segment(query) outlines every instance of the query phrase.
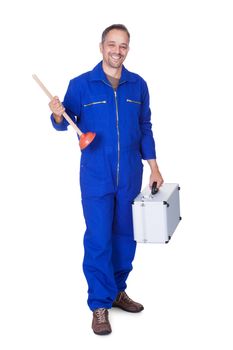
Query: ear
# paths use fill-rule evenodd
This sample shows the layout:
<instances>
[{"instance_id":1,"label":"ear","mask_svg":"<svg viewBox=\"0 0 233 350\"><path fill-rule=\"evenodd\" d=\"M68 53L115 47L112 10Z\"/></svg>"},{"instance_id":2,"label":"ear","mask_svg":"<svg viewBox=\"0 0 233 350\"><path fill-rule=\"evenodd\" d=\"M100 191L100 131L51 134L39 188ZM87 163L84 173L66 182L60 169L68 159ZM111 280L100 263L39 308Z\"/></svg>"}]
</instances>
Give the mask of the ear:
<instances>
[{"instance_id":1,"label":"ear","mask_svg":"<svg viewBox=\"0 0 233 350\"><path fill-rule=\"evenodd\" d=\"M99 45L100 51L102 54L103 52L103 46L102 41Z\"/></svg>"}]
</instances>

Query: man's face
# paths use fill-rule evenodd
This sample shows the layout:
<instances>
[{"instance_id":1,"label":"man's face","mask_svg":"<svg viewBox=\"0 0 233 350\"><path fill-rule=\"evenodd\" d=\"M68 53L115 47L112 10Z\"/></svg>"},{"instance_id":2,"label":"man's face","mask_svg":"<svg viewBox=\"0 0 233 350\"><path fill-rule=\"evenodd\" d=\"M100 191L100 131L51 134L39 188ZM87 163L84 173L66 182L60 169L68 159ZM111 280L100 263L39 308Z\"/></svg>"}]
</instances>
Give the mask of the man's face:
<instances>
[{"instance_id":1,"label":"man's face","mask_svg":"<svg viewBox=\"0 0 233 350\"><path fill-rule=\"evenodd\" d=\"M121 67L128 53L129 49L129 41L128 36L126 32L121 30L113 29L107 35L103 43L100 44L100 50L103 56L103 60L105 64L111 68L116 68L116 69Z\"/></svg>"}]
</instances>

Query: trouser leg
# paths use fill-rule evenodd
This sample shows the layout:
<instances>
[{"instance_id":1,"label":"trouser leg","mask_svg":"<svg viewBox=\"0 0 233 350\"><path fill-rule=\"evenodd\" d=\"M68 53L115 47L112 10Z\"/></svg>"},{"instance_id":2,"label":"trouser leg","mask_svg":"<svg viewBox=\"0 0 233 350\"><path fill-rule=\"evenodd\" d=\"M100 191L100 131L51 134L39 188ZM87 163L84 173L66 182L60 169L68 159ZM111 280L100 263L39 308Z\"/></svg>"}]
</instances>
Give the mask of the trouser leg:
<instances>
[{"instance_id":1,"label":"trouser leg","mask_svg":"<svg viewBox=\"0 0 233 350\"><path fill-rule=\"evenodd\" d=\"M132 263L135 255L136 247L136 243L133 236L132 209L131 201L125 199L120 196L116 198L113 230L112 258L115 280L117 286L118 292L126 289L126 281L130 272L132 269Z\"/></svg>"},{"instance_id":2,"label":"trouser leg","mask_svg":"<svg viewBox=\"0 0 233 350\"><path fill-rule=\"evenodd\" d=\"M88 285L88 304L91 310L102 307L106 308L110 308L118 290L115 281L112 260L112 229L114 205L114 194L109 194L99 198L95 197L82 199L83 210L87 228L84 237L84 252L83 269Z\"/></svg>"},{"instance_id":3,"label":"trouser leg","mask_svg":"<svg viewBox=\"0 0 233 350\"><path fill-rule=\"evenodd\" d=\"M113 250L112 259L115 279L118 291L126 290L126 281L131 270L136 250L136 241L134 240L133 229L132 206L132 202L140 191L142 182L142 176L143 166L141 160L140 152L125 152L121 154L120 173L118 188L117 190L115 204L113 228Z\"/></svg>"}]
</instances>

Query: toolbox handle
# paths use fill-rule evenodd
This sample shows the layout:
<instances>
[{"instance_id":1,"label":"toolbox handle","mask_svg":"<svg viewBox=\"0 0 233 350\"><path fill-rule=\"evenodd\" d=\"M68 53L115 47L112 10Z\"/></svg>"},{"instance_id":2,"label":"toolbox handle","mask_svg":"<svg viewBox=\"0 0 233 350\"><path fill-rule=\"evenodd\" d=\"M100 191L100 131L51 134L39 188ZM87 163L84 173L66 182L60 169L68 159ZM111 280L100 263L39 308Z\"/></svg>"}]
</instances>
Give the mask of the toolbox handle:
<instances>
[{"instance_id":1,"label":"toolbox handle","mask_svg":"<svg viewBox=\"0 0 233 350\"><path fill-rule=\"evenodd\" d=\"M155 195L158 191L159 189L157 187L157 182L153 182L152 185L151 191L151 195Z\"/></svg>"}]
</instances>

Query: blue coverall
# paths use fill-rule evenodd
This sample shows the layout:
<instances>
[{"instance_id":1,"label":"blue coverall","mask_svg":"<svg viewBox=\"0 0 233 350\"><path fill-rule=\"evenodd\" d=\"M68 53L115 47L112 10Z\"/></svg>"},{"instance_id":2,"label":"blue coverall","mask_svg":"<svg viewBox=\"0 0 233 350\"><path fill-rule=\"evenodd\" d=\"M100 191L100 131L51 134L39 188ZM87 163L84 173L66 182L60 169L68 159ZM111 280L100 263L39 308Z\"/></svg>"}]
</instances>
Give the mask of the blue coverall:
<instances>
[{"instance_id":1,"label":"blue coverall","mask_svg":"<svg viewBox=\"0 0 233 350\"><path fill-rule=\"evenodd\" d=\"M135 254L136 244L133 237L132 202L141 190L143 168L142 159L156 159L155 145L151 128L151 114L149 104L149 95L146 82L138 75L130 72L123 66L121 78L117 90L113 89L104 72L101 61L92 71L83 74L71 80L68 87L63 103L66 111L84 133L89 131L96 132L96 137L90 145L82 151L80 165L80 181L83 211L86 224L86 231L84 237L84 252L83 269L88 285L88 304L91 310L98 308L110 308L118 293L126 289L126 280L132 268L132 263ZM67 130L68 123L65 119L59 124L55 123L53 116L51 118L54 127L58 130Z\"/></svg>"}]
</instances>

